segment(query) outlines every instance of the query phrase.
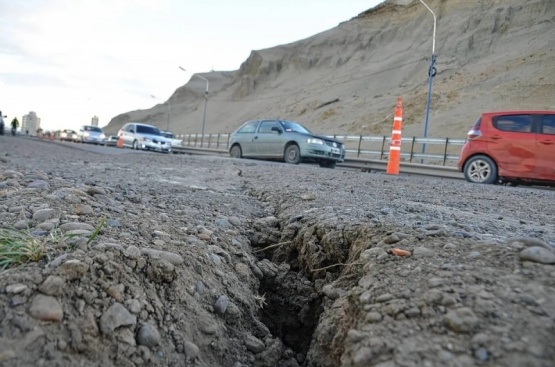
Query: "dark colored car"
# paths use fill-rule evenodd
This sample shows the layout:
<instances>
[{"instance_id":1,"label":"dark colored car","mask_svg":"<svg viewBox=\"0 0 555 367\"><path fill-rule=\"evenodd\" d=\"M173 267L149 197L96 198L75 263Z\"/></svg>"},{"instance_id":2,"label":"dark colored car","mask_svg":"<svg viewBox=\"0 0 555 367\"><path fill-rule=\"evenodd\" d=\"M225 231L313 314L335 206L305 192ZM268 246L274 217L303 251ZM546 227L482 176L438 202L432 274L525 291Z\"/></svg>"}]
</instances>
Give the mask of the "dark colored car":
<instances>
[{"instance_id":1,"label":"dark colored car","mask_svg":"<svg viewBox=\"0 0 555 367\"><path fill-rule=\"evenodd\" d=\"M304 162L318 163L321 167L334 168L337 163L343 162L345 155L344 145L338 140L328 137L316 135L297 122L277 119L263 119L244 122L230 137L230 156L236 158L250 158L280 160L293 164Z\"/></svg>"},{"instance_id":2,"label":"dark colored car","mask_svg":"<svg viewBox=\"0 0 555 367\"><path fill-rule=\"evenodd\" d=\"M511 111L507 112L493 112L483 113L479 119L475 122L468 134L467 141L462 149L458 164L458 168L469 182L489 184L503 183L518 184L555 185L555 111Z\"/></svg>"}]
</instances>

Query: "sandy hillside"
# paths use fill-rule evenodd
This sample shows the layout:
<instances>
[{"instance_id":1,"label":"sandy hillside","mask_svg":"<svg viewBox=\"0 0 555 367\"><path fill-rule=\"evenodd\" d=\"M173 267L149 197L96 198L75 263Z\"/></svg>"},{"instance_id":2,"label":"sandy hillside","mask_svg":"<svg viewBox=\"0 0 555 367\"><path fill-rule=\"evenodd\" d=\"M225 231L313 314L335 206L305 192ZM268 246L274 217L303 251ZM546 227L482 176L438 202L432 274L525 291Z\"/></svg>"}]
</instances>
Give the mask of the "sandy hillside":
<instances>
[{"instance_id":1,"label":"sandy hillside","mask_svg":"<svg viewBox=\"0 0 555 367\"><path fill-rule=\"evenodd\" d=\"M230 132L245 120L261 117L278 117L296 120L321 133L389 134L397 96L402 96L404 103L404 136L423 136L428 83L427 72L432 49L431 39L433 23L432 15L416 0L389 0L329 30L298 42L253 52L237 71L202 73L211 82L205 133ZM428 4L437 14L436 65L438 72L434 79L432 104L429 122L429 136L464 137L470 125L482 111L510 109L555 109L555 2L551 0L448 0L429 0ZM177 88L170 100L171 105L170 128L176 133L200 133L204 103L204 82L199 78L192 78L190 82ZM112 134L127 121L143 121L165 128L167 120L167 102L147 110L131 111L114 117L105 129Z\"/></svg>"}]
</instances>

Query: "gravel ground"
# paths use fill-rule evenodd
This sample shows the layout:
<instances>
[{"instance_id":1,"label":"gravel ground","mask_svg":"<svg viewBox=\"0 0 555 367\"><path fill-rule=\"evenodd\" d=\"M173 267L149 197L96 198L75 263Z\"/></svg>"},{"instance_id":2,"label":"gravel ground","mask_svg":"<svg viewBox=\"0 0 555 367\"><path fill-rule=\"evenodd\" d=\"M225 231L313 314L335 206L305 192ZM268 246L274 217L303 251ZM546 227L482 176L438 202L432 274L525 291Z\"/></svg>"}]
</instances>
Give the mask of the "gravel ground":
<instances>
[{"instance_id":1,"label":"gravel ground","mask_svg":"<svg viewBox=\"0 0 555 367\"><path fill-rule=\"evenodd\" d=\"M0 225L30 234L45 256L0 272L0 366L367 366L553 366L555 362L555 220L555 192L522 187L480 186L458 181L331 170L309 165L294 166L260 161L135 152L113 148L94 148L0 136Z\"/></svg>"}]
</instances>

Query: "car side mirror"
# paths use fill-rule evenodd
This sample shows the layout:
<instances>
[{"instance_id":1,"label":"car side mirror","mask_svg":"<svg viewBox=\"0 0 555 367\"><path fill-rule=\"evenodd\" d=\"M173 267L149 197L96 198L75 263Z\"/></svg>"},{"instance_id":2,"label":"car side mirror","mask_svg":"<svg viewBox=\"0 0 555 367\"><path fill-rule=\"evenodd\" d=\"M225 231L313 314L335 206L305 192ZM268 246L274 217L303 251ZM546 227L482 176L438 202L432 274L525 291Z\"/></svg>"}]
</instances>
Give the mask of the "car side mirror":
<instances>
[{"instance_id":1,"label":"car side mirror","mask_svg":"<svg viewBox=\"0 0 555 367\"><path fill-rule=\"evenodd\" d=\"M273 132L277 132L279 134L283 133L282 132L282 131L279 127L275 127L275 126L271 128L272 133Z\"/></svg>"}]
</instances>

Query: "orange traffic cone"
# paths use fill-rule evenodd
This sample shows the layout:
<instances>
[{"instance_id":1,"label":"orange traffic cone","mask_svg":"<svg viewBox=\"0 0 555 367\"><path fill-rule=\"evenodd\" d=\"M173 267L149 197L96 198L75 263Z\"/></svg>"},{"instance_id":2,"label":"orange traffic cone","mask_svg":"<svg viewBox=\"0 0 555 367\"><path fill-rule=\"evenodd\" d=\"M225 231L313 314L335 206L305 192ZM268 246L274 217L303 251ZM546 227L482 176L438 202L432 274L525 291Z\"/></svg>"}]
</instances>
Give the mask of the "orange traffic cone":
<instances>
[{"instance_id":1,"label":"orange traffic cone","mask_svg":"<svg viewBox=\"0 0 555 367\"><path fill-rule=\"evenodd\" d=\"M399 175L400 160L401 150L401 141L402 119L402 102L401 97L399 97L397 103L394 120L391 140L390 145L390 149L386 174Z\"/></svg>"},{"instance_id":2,"label":"orange traffic cone","mask_svg":"<svg viewBox=\"0 0 555 367\"><path fill-rule=\"evenodd\" d=\"M117 148L123 148L123 139L120 135L120 137L118 137L117 144Z\"/></svg>"}]
</instances>

